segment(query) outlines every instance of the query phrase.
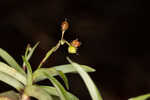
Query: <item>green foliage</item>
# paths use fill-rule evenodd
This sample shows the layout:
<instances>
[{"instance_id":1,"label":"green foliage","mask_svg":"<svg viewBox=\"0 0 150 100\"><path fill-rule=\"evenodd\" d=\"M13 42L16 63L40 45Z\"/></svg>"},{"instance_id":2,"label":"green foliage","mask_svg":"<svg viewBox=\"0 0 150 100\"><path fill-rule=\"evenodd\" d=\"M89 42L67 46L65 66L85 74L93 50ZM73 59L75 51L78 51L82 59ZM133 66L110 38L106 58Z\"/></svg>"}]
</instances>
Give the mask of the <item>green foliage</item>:
<instances>
[{"instance_id":1,"label":"green foliage","mask_svg":"<svg viewBox=\"0 0 150 100\"><path fill-rule=\"evenodd\" d=\"M67 89L69 90L69 85L68 80L65 74L61 71L56 71L60 74L59 75L63 80Z\"/></svg>"},{"instance_id":2,"label":"green foliage","mask_svg":"<svg viewBox=\"0 0 150 100\"><path fill-rule=\"evenodd\" d=\"M31 86L27 86L25 89L24 94L29 95L27 96L31 96L40 100L53 100L51 96L52 95L50 95L43 89L38 86L32 85Z\"/></svg>"},{"instance_id":3,"label":"green foliage","mask_svg":"<svg viewBox=\"0 0 150 100\"><path fill-rule=\"evenodd\" d=\"M4 59L2 60L5 60L8 64L19 72L23 74L24 76L25 74L25 73L18 63L16 62L14 58L9 55L11 54L9 54L4 50L1 48L0 49L0 57Z\"/></svg>"},{"instance_id":4,"label":"green foliage","mask_svg":"<svg viewBox=\"0 0 150 100\"><path fill-rule=\"evenodd\" d=\"M19 81L9 75L2 72L0 72L0 81L2 81L15 88L16 90L21 91L24 87Z\"/></svg>"},{"instance_id":5,"label":"green foliage","mask_svg":"<svg viewBox=\"0 0 150 100\"><path fill-rule=\"evenodd\" d=\"M27 68L27 85L32 85L32 72L31 65L30 64L24 56L22 56L23 62L24 60L25 65Z\"/></svg>"},{"instance_id":6,"label":"green foliage","mask_svg":"<svg viewBox=\"0 0 150 100\"><path fill-rule=\"evenodd\" d=\"M59 97L59 93L58 95L56 88L51 86L40 86L40 88L44 89L46 91L51 95L57 97ZM67 94L69 98L69 100L79 100L77 97L72 94L68 92L67 93Z\"/></svg>"},{"instance_id":7,"label":"green foliage","mask_svg":"<svg viewBox=\"0 0 150 100\"><path fill-rule=\"evenodd\" d=\"M79 100L78 98L65 90L65 89L61 84L54 76L59 75L63 80L68 90L69 88L68 80L65 74L68 73L75 73L79 72L80 75L80 72L74 67L74 63L62 65L56 66L54 66L50 68L37 68L32 74L32 68L29 62L28 61L33 53L34 49L35 51L35 48L31 48L31 50L27 49L25 55L26 56L22 56L23 62L23 66L26 66L27 70L27 73L25 74L21 74L26 72L22 69L21 69L23 72L20 71L18 67L12 67L12 66L16 66L17 62L5 51L4 50L1 52L6 52L1 54L0 53L1 57L5 60L7 57L11 57L11 59L13 63L10 63L9 60L6 60L9 65L6 64L2 62L0 62L0 81L2 81L13 87L21 93L23 89L24 91L22 97L24 97L23 95L31 96L36 98L40 100ZM43 86L33 85L32 85L33 83L36 84L36 82L46 79L48 78L50 81L55 86L53 87L47 86L41 85ZM85 65L80 65L78 64L82 70L83 71L82 73L90 72L94 72L96 70L92 68ZM84 79L87 78L88 81L89 79L90 78L85 75L81 77ZM94 98L93 100L103 100L98 98L96 99ZM99 95L97 92L95 96L99 97ZM37 47L38 44L37 44L33 47ZM94 84L90 84L92 85L96 86ZM88 85L90 83L89 81ZM52 50L54 50L53 48ZM31 51L32 53L30 53ZM6 58L5 56L6 54ZM11 66L9 66L10 64ZM56 51L56 48L55 49ZM30 54L30 57L29 55ZM89 89L89 86L88 87Z\"/></svg>"},{"instance_id":8,"label":"green foliage","mask_svg":"<svg viewBox=\"0 0 150 100\"><path fill-rule=\"evenodd\" d=\"M89 91L92 98L92 100L102 100L102 98L99 91L98 90L96 86L90 77L82 68L81 66L80 68L80 65L72 61L68 58L67 59L73 66L77 71L85 83Z\"/></svg>"},{"instance_id":9,"label":"green foliage","mask_svg":"<svg viewBox=\"0 0 150 100\"><path fill-rule=\"evenodd\" d=\"M26 84L26 77L24 76L16 70L8 65L2 62L0 62L0 72L2 72L6 74L19 81L23 84Z\"/></svg>"},{"instance_id":10,"label":"green foliage","mask_svg":"<svg viewBox=\"0 0 150 100\"><path fill-rule=\"evenodd\" d=\"M49 77L48 78L56 88L57 91L61 100L69 100L69 95L68 95L66 90L65 89L61 84L61 83L58 82L57 79L56 79L52 76L49 74L45 73L45 76Z\"/></svg>"},{"instance_id":11,"label":"green foliage","mask_svg":"<svg viewBox=\"0 0 150 100\"><path fill-rule=\"evenodd\" d=\"M150 98L150 94L147 94L143 95L131 98L128 100L148 100L146 99Z\"/></svg>"},{"instance_id":12,"label":"green foliage","mask_svg":"<svg viewBox=\"0 0 150 100\"><path fill-rule=\"evenodd\" d=\"M50 73L51 73L52 76L54 76L58 75L58 72L56 71L61 71L66 74L69 73L77 73L77 72L72 66L72 64L64 64L66 65L62 65L54 66L50 68L44 68L36 69L38 70L34 71L33 76L33 82L36 82L46 79L46 77L43 73L43 72ZM84 69L84 71L89 72L93 72L96 70L92 68L84 65L79 65Z\"/></svg>"},{"instance_id":13,"label":"green foliage","mask_svg":"<svg viewBox=\"0 0 150 100\"><path fill-rule=\"evenodd\" d=\"M19 93L17 93L14 91L6 91L8 92L1 93L0 96L1 97L7 97L12 99L13 100L20 100L21 97L20 97ZM0 99L1 100L3 99L0 98Z\"/></svg>"},{"instance_id":14,"label":"green foliage","mask_svg":"<svg viewBox=\"0 0 150 100\"><path fill-rule=\"evenodd\" d=\"M63 37L66 30L64 32L62 29L62 37L54 47L46 53L45 57L44 57L35 71L32 71L32 67L29 62L29 60L32 56L36 48L39 44L39 42L34 45L34 47L27 46L24 56L22 56L23 61L22 66L22 67L16 62L14 58L9 55L6 51L0 48L0 56L6 63L0 61L0 81L1 81L15 88L18 92L12 92L12 91L0 94L0 100L4 100L6 98L12 100L10 99L17 100L27 100L31 97L33 97L39 100L79 100L76 96L67 91L64 87L55 77L55 76L59 75L62 79L64 82L67 89L69 89L69 85L68 80L66 74L69 73L79 73L79 74L84 81L87 87L92 98L92 100L102 100L102 98L96 86L90 77L87 73L88 72L95 72L95 69L85 65L81 65L74 62L67 58L70 63L70 64L55 66L47 68L41 68L42 66L51 55L62 45L67 44L69 48L69 46L73 46L72 44L66 41ZM48 78L53 85L53 86L38 85L35 83L43 80ZM75 45L76 50L78 46ZM27 68L27 73L26 71Z\"/></svg>"}]
</instances>

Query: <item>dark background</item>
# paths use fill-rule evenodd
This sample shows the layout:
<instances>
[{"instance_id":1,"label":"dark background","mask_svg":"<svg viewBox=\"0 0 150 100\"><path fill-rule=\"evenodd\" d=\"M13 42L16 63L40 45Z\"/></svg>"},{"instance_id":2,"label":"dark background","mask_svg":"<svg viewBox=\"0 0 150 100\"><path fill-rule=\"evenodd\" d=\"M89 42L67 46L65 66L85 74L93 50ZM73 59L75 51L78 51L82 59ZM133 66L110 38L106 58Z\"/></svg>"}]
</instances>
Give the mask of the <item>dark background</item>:
<instances>
[{"instance_id":1,"label":"dark background","mask_svg":"<svg viewBox=\"0 0 150 100\"><path fill-rule=\"evenodd\" d=\"M82 44L78 51L79 55L72 55L70 58L79 63L84 64L91 66L97 70L96 72L90 74L99 88L102 93L104 100L126 100L131 97L137 96L142 94L150 92L150 83L149 79L150 73L149 59L150 55L149 48L149 44L150 42L148 34L149 32L147 24L146 12L144 9L144 1L140 0L0 0L0 47L6 50L21 64L22 62L21 57L24 53L26 45L29 43L32 45L39 41L41 42L35 53L30 61L34 69L38 65L40 60L43 58L45 53L54 45L55 45L60 38L61 34L60 25L63 20L67 18L70 24L70 28L65 34L65 39L69 41L78 38L82 43ZM77 95L81 100L91 100L89 95L82 81L78 75L68 75L69 77L71 90L70 91ZM45 66L50 66L68 63L65 58L66 55L68 55L65 47L63 47L54 54L47 62ZM0 90L3 91L7 88L7 89L11 89L6 84L0 83Z\"/></svg>"}]
</instances>

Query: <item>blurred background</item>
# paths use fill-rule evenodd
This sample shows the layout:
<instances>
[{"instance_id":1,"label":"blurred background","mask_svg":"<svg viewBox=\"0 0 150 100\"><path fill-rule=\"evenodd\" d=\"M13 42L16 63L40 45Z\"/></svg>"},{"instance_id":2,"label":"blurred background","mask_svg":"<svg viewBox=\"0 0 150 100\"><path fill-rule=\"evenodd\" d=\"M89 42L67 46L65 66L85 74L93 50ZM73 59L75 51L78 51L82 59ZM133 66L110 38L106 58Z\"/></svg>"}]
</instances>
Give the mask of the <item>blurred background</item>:
<instances>
[{"instance_id":1,"label":"blurred background","mask_svg":"<svg viewBox=\"0 0 150 100\"><path fill-rule=\"evenodd\" d=\"M136 96L150 92L150 79L149 81L150 71L149 63L150 51L149 46L150 40L148 36L149 31L147 24L146 12L144 9L144 1L140 0L72 0L0 0L0 47L8 51L20 64L22 63L21 56L24 54L26 45L29 43L33 45L40 40L40 44L30 61L34 70L48 50L57 43L61 36L61 32L60 27L62 21L66 18L70 24L69 30L65 34L65 39L69 41L78 38L82 43L81 47L78 50L78 55L69 55L65 46L61 48L46 62L44 67L48 67L56 65L64 64L68 63L65 57L68 56L73 60L79 63L91 66L97 70L95 73L89 73L102 93L104 100L127 100L128 98ZM82 100L91 100L91 99L85 86L79 76L77 75L68 74L69 82L71 89L70 91L76 95ZM1 82L0 83L0 91L4 91L12 88Z\"/></svg>"}]
</instances>

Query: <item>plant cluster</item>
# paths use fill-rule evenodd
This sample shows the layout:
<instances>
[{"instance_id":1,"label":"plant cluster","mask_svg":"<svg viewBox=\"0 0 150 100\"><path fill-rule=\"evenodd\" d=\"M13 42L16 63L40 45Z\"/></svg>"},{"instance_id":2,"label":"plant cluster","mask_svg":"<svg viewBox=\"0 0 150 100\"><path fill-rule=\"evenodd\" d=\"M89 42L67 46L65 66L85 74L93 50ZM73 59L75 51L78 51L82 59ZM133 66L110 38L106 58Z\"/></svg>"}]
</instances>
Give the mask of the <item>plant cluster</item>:
<instances>
[{"instance_id":1,"label":"plant cluster","mask_svg":"<svg viewBox=\"0 0 150 100\"><path fill-rule=\"evenodd\" d=\"M61 38L55 46L47 52L45 56L42 60L37 67L37 68L34 72L29 62L29 61L36 48L39 44L39 42L37 43L32 47L29 44L27 47L24 56L22 56L23 64L21 65L18 64L13 57L0 47L0 56L5 62L0 61L0 81L1 81L15 88L18 91L13 91L13 90L6 92L0 94L0 100L30 100L32 96L33 97L39 100L79 100L79 98L72 94L73 93L68 92L69 87L68 80L66 74L67 73L78 73L84 81L91 96L92 100L102 100L102 98L96 86L93 81L90 77L87 72L93 72L96 70L86 65L82 65L72 61L69 57L66 58L70 64L69 64L54 66L47 68L42 68L42 66L47 60L51 55L53 53L57 50L58 50L61 45L67 44L68 46L68 52L71 54L75 54L77 53L77 49L80 45L81 43L76 39L74 40L70 43L64 39L64 35L65 31L69 28L69 24L66 19L63 23L62 21L61 28L62 34ZM37 82L41 81L47 79L49 79L53 86L42 85L38 85ZM61 77L65 84L65 87L54 77L58 75Z\"/></svg>"},{"instance_id":2,"label":"plant cluster","mask_svg":"<svg viewBox=\"0 0 150 100\"><path fill-rule=\"evenodd\" d=\"M69 88L69 85L68 80L66 74L69 73L77 73L80 75L84 82L87 88L92 99L93 100L103 100L96 86L93 81L90 77L87 72L95 72L95 69L85 65L82 65L72 61L69 57L66 58L70 64L69 64L54 66L47 68L41 68L42 66L51 55L53 53L61 46L65 44L69 45L68 46L68 52L71 54L76 54L78 47L82 44L76 39L74 40L70 43L64 39L64 35L65 31L69 28L69 24L66 19L63 23L62 21L61 28L62 34L61 38L55 46L47 52L45 56L40 63L35 71L33 72L32 68L29 62L30 59L36 48L39 44L39 42L37 43L32 47L28 44L24 55L22 58L23 62L22 66L17 63L13 57L0 47L0 56L5 62L0 61L0 81L1 81L15 88L18 91L11 90L0 94L0 100L30 100L32 96L33 97L39 100L79 100L79 98L72 94L73 93L68 92ZM146 94L144 95L128 99L131 100L148 100L146 99L150 97L150 94ZM42 85L38 85L37 82L41 81L47 79L49 79L53 86ZM65 87L54 77L59 75L65 83Z\"/></svg>"}]
</instances>

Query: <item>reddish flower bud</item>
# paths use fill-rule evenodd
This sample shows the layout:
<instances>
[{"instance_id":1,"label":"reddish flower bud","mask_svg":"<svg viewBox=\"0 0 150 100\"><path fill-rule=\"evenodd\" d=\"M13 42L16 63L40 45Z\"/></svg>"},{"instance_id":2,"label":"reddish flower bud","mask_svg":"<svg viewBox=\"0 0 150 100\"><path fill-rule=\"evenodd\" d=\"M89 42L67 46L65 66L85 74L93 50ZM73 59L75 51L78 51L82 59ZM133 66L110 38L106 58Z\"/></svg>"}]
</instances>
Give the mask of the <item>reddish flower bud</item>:
<instances>
[{"instance_id":1,"label":"reddish flower bud","mask_svg":"<svg viewBox=\"0 0 150 100\"><path fill-rule=\"evenodd\" d=\"M72 46L76 47L76 48L80 46L81 44L78 40L77 38L75 41L74 39L71 43Z\"/></svg>"},{"instance_id":2,"label":"reddish flower bud","mask_svg":"<svg viewBox=\"0 0 150 100\"><path fill-rule=\"evenodd\" d=\"M66 31L69 27L69 23L67 21L63 21L61 25L61 27L62 31Z\"/></svg>"}]
</instances>

